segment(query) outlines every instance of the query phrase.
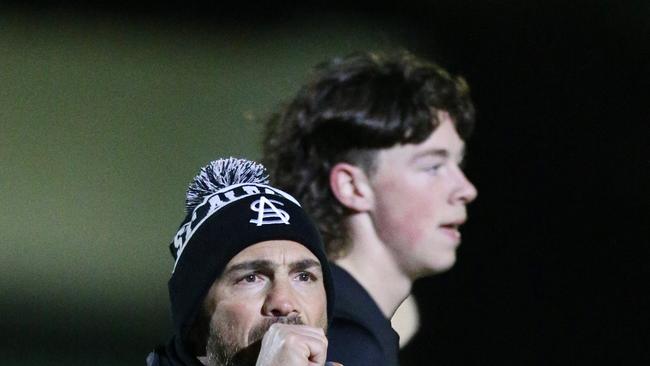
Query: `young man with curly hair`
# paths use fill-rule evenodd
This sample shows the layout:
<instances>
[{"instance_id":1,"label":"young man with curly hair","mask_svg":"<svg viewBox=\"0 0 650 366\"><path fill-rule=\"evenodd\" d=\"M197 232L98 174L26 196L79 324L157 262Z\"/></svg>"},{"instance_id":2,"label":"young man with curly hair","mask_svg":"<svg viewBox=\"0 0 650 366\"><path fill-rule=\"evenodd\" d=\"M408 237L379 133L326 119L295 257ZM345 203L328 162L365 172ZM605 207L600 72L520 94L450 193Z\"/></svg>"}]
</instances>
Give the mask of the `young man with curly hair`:
<instances>
[{"instance_id":1,"label":"young man with curly hair","mask_svg":"<svg viewBox=\"0 0 650 366\"><path fill-rule=\"evenodd\" d=\"M446 271L455 264L457 248L461 240L460 227L467 219L466 206L477 197L477 191L461 170L466 142L473 128L475 115L467 84L461 77L453 76L437 65L418 58L406 51L393 54L358 53L319 64L299 93L266 123L262 156L275 185L295 196L316 222L325 242L327 254L334 264L332 270L337 297L329 335L328 357L349 365L398 365L398 338L389 321L398 307L407 298L416 279Z\"/></svg>"}]
</instances>

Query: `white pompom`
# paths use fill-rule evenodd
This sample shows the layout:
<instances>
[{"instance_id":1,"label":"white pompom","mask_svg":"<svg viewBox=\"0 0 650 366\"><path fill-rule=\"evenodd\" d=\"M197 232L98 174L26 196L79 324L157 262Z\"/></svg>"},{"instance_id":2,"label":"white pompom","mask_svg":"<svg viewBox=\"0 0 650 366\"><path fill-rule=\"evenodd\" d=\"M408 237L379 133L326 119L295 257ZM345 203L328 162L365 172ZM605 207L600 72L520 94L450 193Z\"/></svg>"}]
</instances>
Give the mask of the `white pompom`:
<instances>
[{"instance_id":1,"label":"white pompom","mask_svg":"<svg viewBox=\"0 0 650 366\"><path fill-rule=\"evenodd\" d=\"M230 157L227 159L220 159L213 161L209 164L201 169L199 173L189 185L186 198L186 208L188 213L192 211L198 204L202 203L205 197L216 192L221 189L235 184L244 183L268 184L269 180L264 166L258 163L249 160Z\"/></svg>"}]
</instances>

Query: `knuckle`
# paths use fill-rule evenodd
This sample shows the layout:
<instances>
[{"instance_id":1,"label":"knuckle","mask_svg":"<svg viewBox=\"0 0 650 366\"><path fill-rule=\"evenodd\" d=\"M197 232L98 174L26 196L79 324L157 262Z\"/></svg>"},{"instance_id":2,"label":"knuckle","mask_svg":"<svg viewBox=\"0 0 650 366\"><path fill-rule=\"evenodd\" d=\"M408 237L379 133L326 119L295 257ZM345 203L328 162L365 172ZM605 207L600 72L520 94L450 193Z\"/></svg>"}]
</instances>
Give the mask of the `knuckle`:
<instances>
[{"instance_id":1,"label":"knuckle","mask_svg":"<svg viewBox=\"0 0 650 366\"><path fill-rule=\"evenodd\" d=\"M285 337L285 342L291 345L292 345L296 344L299 340L300 337L296 334L292 333L288 333Z\"/></svg>"}]
</instances>

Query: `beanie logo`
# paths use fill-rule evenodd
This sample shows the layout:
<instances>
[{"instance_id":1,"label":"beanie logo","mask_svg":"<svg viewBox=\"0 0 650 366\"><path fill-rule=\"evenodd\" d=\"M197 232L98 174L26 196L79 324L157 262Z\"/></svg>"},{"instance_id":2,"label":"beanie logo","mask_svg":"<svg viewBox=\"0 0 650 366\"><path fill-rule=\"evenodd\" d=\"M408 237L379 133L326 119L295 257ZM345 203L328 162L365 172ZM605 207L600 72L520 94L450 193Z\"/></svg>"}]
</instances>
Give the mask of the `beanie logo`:
<instances>
[{"instance_id":1,"label":"beanie logo","mask_svg":"<svg viewBox=\"0 0 650 366\"><path fill-rule=\"evenodd\" d=\"M289 224L290 215L285 211L277 207L276 205L283 206L282 202L275 200L270 200L261 195L260 199L253 202L250 207L252 211L257 212L257 218L253 218L248 222L256 224L256 226L260 226L268 224Z\"/></svg>"},{"instance_id":2,"label":"beanie logo","mask_svg":"<svg viewBox=\"0 0 650 366\"><path fill-rule=\"evenodd\" d=\"M275 188L266 185L258 184L236 184L206 197L203 202L195 207L189 220L181 225L173 239L172 253L175 257L174 271L179 262L181 255L193 236L205 221L218 211L232 203L251 196L260 194L273 195L277 195L301 207L296 199L287 193ZM270 201L263 196L261 197L265 199L264 205L254 203L251 208L257 212L260 205L265 210L271 210L270 215L279 221L274 223L282 223L289 224L289 215L283 210L279 209L271 202L268 209L266 207ZM265 217L266 213L263 211L253 223L258 223L259 226L270 222L265 222ZM280 202L273 200L277 204L283 205Z\"/></svg>"}]
</instances>

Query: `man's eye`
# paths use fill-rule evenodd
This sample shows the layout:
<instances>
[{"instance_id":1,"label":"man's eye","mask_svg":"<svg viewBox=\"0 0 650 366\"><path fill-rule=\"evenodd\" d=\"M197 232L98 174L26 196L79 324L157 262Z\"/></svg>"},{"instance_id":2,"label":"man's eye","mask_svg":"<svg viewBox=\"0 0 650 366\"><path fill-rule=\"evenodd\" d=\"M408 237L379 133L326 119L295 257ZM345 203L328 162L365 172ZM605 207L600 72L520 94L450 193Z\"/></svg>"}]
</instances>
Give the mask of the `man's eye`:
<instances>
[{"instance_id":1,"label":"man's eye","mask_svg":"<svg viewBox=\"0 0 650 366\"><path fill-rule=\"evenodd\" d=\"M302 272L298 274L298 280L301 281L306 282L313 281L317 278L310 273L306 272Z\"/></svg>"},{"instance_id":2,"label":"man's eye","mask_svg":"<svg viewBox=\"0 0 650 366\"><path fill-rule=\"evenodd\" d=\"M259 276L256 274L249 274L240 278L237 282L242 283L254 283L258 281L259 281Z\"/></svg>"},{"instance_id":3,"label":"man's eye","mask_svg":"<svg viewBox=\"0 0 650 366\"><path fill-rule=\"evenodd\" d=\"M255 282L256 278L257 279L256 275L248 275L243 279L247 282Z\"/></svg>"}]
</instances>

